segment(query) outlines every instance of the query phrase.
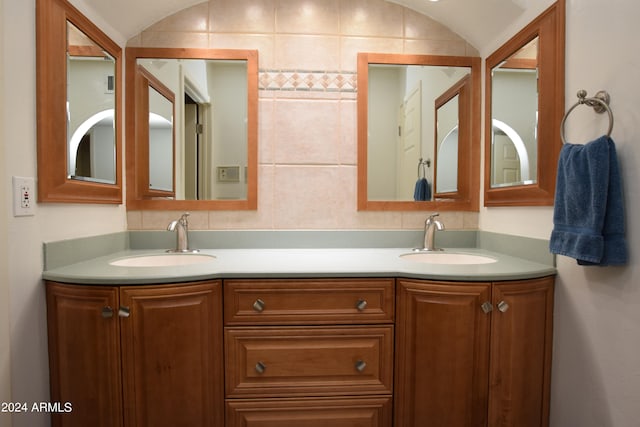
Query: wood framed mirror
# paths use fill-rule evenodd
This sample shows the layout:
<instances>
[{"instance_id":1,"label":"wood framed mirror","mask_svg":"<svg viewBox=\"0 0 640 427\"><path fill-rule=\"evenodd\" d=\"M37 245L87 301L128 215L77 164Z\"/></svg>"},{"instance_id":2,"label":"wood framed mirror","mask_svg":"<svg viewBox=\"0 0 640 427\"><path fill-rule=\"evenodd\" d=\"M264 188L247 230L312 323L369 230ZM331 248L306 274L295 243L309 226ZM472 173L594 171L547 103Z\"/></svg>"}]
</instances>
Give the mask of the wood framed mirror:
<instances>
[{"instance_id":1,"label":"wood framed mirror","mask_svg":"<svg viewBox=\"0 0 640 427\"><path fill-rule=\"evenodd\" d=\"M257 210L258 92L258 53L254 50L157 48L127 48L126 53L126 106L129 113L126 127L127 145L127 209L172 210ZM154 107L166 111L157 115L169 125L155 129L153 99L170 101L166 107Z\"/></svg>"},{"instance_id":2,"label":"wood framed mirror","mask_svg":"<svg viewBox=\"0 0 640 427\"><path fill-rule=\"evenodd\" d=\"M175 175L174 170L175 148L175 135L174 122L176 101L174 92L161 82L158 78L148 71L142 65L138 65L136 82L139 93L136 113L140 116L136 119L141 122L148 120L148 127L140 126L138 134L142 143L139 151L143 161L140 162L139 179L139 192L146 197L175 198Z\"/></svg>"},{"instance_id":3,"label":"wood framed mirror","mask_svg":"<svg viewBox=\"0 0 640 427\"><path fill-rule=\"evenodd\" d=\"M480 58L470 57L368 53L358 53L358 81L357 112L358 116L357 185L358 210L456 210L477 211L479 207L480 133ZM439 140L443 133L450 133L456 128L455 143L447 144L441 153L444 137ZM455 98L455 102L444 108L450 112L439 109L449 100ZM439 188L435 171L440 171Z\"/></svg>"},{"instance_id":4,"label":"wood framed mirror","mask_svg":"<svg viewBox=\"0 0 640 427\"><path fill-rule=\"evenodd\" d=\"M484 206L533 206L552 205L554 201L557 161L562 144L559 130L564 111L565 13L565 0L559 0L550 7L486 59L485 122L485 157Z\"/></svg>"},{"instance_id":5,"label":"wood framed mirror","mask_svg":"<svg viewBox=\"0 0 640 427\"><path fill-rule=\"evenodd\" d=\"M99 203L122 204L121 101L121 61L122 49L87 18L65 0L36 0L37 116L38 201L64 203Z\"/></svg>"}]
</instances>

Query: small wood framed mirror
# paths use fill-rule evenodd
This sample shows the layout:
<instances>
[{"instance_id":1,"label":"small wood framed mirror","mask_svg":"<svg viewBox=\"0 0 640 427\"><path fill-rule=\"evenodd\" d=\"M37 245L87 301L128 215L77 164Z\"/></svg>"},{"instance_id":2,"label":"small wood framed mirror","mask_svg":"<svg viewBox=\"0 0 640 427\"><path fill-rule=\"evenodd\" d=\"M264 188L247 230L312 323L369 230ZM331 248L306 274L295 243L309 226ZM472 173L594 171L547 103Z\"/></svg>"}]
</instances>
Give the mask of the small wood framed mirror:
<instances>
[{"instance_id":1,"label":"small wood framed mirror","mask_svg":"<svg viewBox=\"0 0 640 427\"><path fill-rule=\"evenodd\" d=\"M484 206L521 206L552 205L554 200L557 162L561 147L560 126L564 111L565 11L565 0L559 0L487 58L486 62L485 121L485 157Z\"/></svg>"},{"instance_id":2,"label":"small wood framed mirror","mask_svg":"<svg viewBox=\"0 0 640 427\"><path fill-rule=\"evenodd\" d=\"M126 49L127 107L127 209L153 210L257 210L258 154L258 52L253 50L132 47Z\"/></svg>"},{"instance_id":3,"label":"small wood framed mirror","mask_svg":"<svg viewBox=\"0 0 640 427\"><path fill-rule=\"evenodd\" d=\"M122 204L121 101L121 61L122 49L89 20L65 0L36 0L37 111L38 202L77 203L99 203Z\"/></svg>"},{"instance_id":4,"label":"small wood framed mirror","mask_svg":"<svg viewBox=\"0 0 640 427\"><path fill-rule=\"evenodd\" d=\"M359 210L450 210L473 211L479 209L480 129L480 58L470 57L368 53L358 53L358 84L357 107L358 116L357 197ZM446 134L455 134L455 138L446 138Z\"/></svg>"}]
</instances>

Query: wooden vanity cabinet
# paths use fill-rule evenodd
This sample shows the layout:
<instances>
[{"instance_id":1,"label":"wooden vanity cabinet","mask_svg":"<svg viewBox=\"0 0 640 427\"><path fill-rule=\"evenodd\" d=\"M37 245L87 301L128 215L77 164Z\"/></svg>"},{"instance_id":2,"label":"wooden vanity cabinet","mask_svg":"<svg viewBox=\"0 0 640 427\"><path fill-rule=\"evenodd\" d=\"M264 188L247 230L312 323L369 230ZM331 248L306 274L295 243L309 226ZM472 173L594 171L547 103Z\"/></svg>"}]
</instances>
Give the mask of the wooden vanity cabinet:
<instances>
[{"instance_id":1,"label":"wooden vanity cabinet","mask_svg":"<svg viewBox=\"0 0 640 427\"><path fill-rule=\"evenodd\" d=\"M553 304L553 276L539 279L509 282L475 283L434 282L399 279L397 286L397 300L394 408L394 426L399 427L448 426L455 427L504 426L521 427L548 426Z\"/></svg>"},{"instance_id":2,"label":"wooden vanity cabinet","mask_svg":"<svg viewBox=\"0 0 640 427\"><path fill-rule=\"evenodd\" d=\"M365 279L229 279L224 281L224 312L222 281L140 286L85 286L46 282L51 391L51 401L72 404L72 412L52 414L52 426L128 427L132 426L319 427L544 427L548 426L554 277L504 282L443 282L412 279L373 278Z\"/></svg>"},{"instance_id":3,"label":"wooden vanity cabinet","mask_svg":"<svg viewBox=\"0 0 640 427\"><path fill-rule=\"evenodd\" d=\"M226 427L390 427L392 423L394 316L394 279L358 279L294 280L225 280L225 299Z\"/></svg>"},{"instance_id":4,"label":"wooden vanity cabinet","mask_svg":"<svg viewBox=\"0 0 640 427\"><path fill-rule=\"evenodd\" d=\"M118 305L118 287L96 287L58 284L48 281L46 285L51 402L72 403L72 411L67 413L52 413L51 421L53 427L82 427L90 425L98 427L117 427L123 425L120 332L120 328L116 312Z\"/></svg>"},{"instance_id":5,"label":"wooden vanity cabinet","mask_svg":"<svg viewBox=\"0 0 640 427\"><path fill-rule=\"evenodd\" d=\"M144 286L83 286L46 282L48 319L51 401L72 403L72 412L51 414L53 426L179 426L223 426L222 300L221 282L215 281L183 284Z\"/></svg>"}]
</instances>

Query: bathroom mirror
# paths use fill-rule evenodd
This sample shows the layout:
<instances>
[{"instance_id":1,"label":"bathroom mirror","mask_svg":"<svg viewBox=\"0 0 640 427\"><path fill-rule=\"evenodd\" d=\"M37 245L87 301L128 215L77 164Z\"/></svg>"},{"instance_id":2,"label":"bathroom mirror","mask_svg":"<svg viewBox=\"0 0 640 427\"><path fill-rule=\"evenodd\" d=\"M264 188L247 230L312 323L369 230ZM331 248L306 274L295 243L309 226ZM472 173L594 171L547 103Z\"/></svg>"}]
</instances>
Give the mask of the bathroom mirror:
<instances>
[{"instance_id":1,"label":"bathroom mirror","mask_svg":"<svg viewBox=\"0 0 640 427\"><path fill-rule=\"evenodd\" d=\"M133 209L214 210L257 209L257 51L241 50L151 48L128 48L126 52L127 62L127 110L135 112L127 122L127 139L135 142L127 148L128 208Z\"/></svg>"},{"instance_id":2,"label":"bathroom mirror","mask_svg":"<svg viewBox=\"0 0 640 427\"><path fill-rule=\"evenodd\" d=\"M463 132L469 132L470 128L463 126L461 130L459 124L460 118L468 117L470 104L467 100L469 96L470 84L470 75L466 75L435 100L435 142L436 160L434 166L434 194L436 198L459 198L458 185L457 163L458 155L458 141L468 139L469 135Z\"/></svg>"},{"instance_id":3,"label":"bathroom mirror","mask_svg":"<svg viewBox=\"0 0 640 427\"><path fill-rule=\"evenodd\" d=\"M479 173L480 58L472 57L358 53L358 210L478 210L479 186L476 178Z\"/></svg>"},{"instance_id":4,"label":"bathroom mirror","mask_svg":"<svg viewBox=\"0 0 640 427\"><path fill-rule=\"evenodd\" d=\"M121 111L121 48L68 2L61 0L38 0L36 4L37 104L38 190L38 202L103 203L122 204L120 123Z\"/></svg>"},{"instance_id":5,"label":"bathroom mirror","mask_svg":"<svg viewBox=\"0 0 640 427\"><path fill-rule=\"evenodd\" d=\"M559 0L486 59L485 158L485 178L484 182L485 206L511 206L552 205L554 199L557 159L562 145L559 132L564 106L564 44L565 8L564 1Z\"/></svg>"},{"instance_id":6,"label":"bathroom mirror","mask_svg":"<svg viewBox=\"0 0 640 427\"><path fill-rule=\"evenodd\" d=\"M175 148L175 134L173 125L175 114L175 94L143 66L139 64L138 69L139 75L137 81L141 94L138 111L143 121L145 117L148 121L148 127L141 126L139 134L140 138L146 142L142 145L146 152L144 156L147 160L142 162L144 166L144 173L140 171L141 180L140 193L147 197L164 197L171 198L175 196L175 177L174 170Z\"/></svg>"}]
</instances>

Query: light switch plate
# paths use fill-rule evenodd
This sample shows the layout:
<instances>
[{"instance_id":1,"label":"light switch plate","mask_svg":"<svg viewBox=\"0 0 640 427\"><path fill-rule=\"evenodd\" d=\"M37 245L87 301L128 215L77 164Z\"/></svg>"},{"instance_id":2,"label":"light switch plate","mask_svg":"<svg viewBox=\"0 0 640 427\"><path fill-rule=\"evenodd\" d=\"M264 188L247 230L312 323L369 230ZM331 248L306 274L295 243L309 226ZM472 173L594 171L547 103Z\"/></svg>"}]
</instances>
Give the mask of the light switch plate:
<instances>
[{"instance_id":1,"label":"light switch plate","mask_svg":"<svg viewBox=\"0 0 640 427\"><path fill-rule=\"evenodd\" d=\"M31 216L35 215L35 181L33 177L24 177L12 176L13 188L13 208L14 216L18 217L21 216Z\"/></svg>"},{"instance_id":2,"label":"light switch plate","mask_svg":"<svg viewBox=\"0 0 640 427\"><path fill-rule=\"evenodd\" d=\"M240 182L240 166L217 166L217 182L232 183Z\"/></svg>"}]
</instances>

